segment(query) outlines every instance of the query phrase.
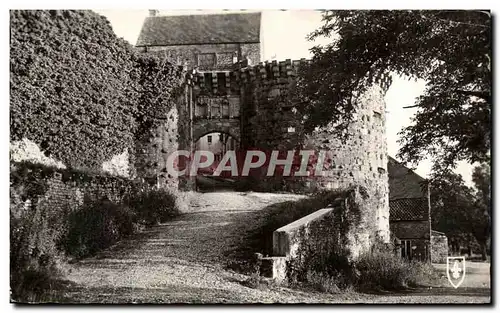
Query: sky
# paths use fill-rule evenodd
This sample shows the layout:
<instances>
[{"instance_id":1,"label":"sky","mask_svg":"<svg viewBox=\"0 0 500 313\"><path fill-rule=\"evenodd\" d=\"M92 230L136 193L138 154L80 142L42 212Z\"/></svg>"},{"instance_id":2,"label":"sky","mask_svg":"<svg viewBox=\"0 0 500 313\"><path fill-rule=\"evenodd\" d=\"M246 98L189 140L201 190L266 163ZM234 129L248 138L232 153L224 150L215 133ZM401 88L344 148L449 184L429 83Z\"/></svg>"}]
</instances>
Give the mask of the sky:
<instances>
[{"instance_id":1,"label":"sky","mask_svg":"<svg viewBox=\"0 0 500 313\"><path fill-rule=\"evenodd\" d=\"M314 42L307 41L305 36L322 25L321 12L312 10L263 10L262 15L262 29L263 61L274 59L280 60L308 58L312 55L309 50L313 45L326 43L328 39L323 37ZM386 94L387 127L388 153L394 157L397 153L399 148L398 139L398 133L405 127L411 125L411 119L417 109L403 109L403 107L412 105L417 97L421 95L425 87L425 81L408 80L400 77L394 77L393 82ZM135 45L145 17L149 14L149 10L93 10L107 17L118 37L122 37L131 43ZM160 10L160 15L173 15L219 13L221 10ZM467 184L471 185L472 166L464 162L459 162L456 172L462 175ZM428 176L432 163L428 160L423 160L414 171L425 178Z\"/></svg>"}]
</instances>

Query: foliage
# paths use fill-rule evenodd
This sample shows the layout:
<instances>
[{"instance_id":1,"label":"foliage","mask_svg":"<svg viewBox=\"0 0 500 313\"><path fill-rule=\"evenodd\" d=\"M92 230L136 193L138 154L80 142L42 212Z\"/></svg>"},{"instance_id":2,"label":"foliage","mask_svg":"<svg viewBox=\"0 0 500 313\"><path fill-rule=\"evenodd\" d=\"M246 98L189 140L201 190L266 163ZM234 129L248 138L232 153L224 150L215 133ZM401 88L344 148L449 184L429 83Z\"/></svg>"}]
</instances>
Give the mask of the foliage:
<instances>
[{"instance_id":1,"label":"foliage","mask_svg":"<svg viewBox=\"0 0 500 313\"><path fill-rule=\"evenodd\" d=\"M483 165L475 169L473 177L480 186L477 191L467 186L460 175L454 173L449 170L443 170L433 173L431 187L431 216L433 223L433 229L439 230L446 233L453 248L457 245L464 244L471 245L475 239L483 248L484 259L486 257L484 249L486 243L490 236L490 218L491 210L490 206L483 203L484 201L489 202L488 198L483 200L481 189L489 193L489 167Z\"/></svg>"},{"instance_id":2,"label":"foliage","mask_svg":"<svg viewBox=\"0 0 500 313\"><path fill-rule=\"evenodd\" d=\"M91 255L110 246L119 240L130 235L134 232L133 215L131 211L125 207L114 203L106 199L97 201L87 200L81 209L73 212L69 217L68 224L68 233L65 239L64 244L65 251L70 255L79 258Z\"/></svg>"},{"instance_id":3,"label":"foliage","mask_svg":"<svg viewBox=\"0 0 500 313\"><path fill-rule=\"evenodd\" d=\"M134 64L134 55L131 47L125 40L117 38L107 20L92 11L29 10L11 10L11 42L10 46L11 90L11 139L16 140L27 138L39 144L44 151L68 165L97 167L110 156L120 152L131 143L135 123L130 112L136 98L137 88L129 76Z\"/></svg>"},{"instance_id":4,"label":"foliage","mask_svg":"<svg viewBox=\"0 0 500 313\"><path fill-rule=\"evenodd\" d=\"M54 157L70 167L100 170L103 162L126 150L133 151L134 136L138 130L148 129L157 112L171 107L174 103L171 97L175 97L175 89L181 82L182 70L156 56L138 55L130 44L115 35L109 22L103 17L91 11L45 10L12 10L10 14L11 20L10 66L11 76L10 84L11 102L10 118L11 140L20 140L26 138L38 144L48 157Z\"/></svg>"},{"instance_id":5,"label":"foliage","mask_svg":"<svg viewBox=\"0 0 500 313\"><path fill-rule=\"evenodd\" d=\"M38 176L38 172L24 172L25 175L15 172L11 172L10 205L10 283L12 294L12 299L21 300L28 296L39 293L40 289L49 282L42 277L58 275L62 256L59 250L58 244L65 234L65 219L68 213L69 207L53 208L38 205L38 198L48 190L48 186Z\"/></svg>"},{"instance_id":6,"label":"foliage","mask_svg":"<svg viewBox=\"0 0 500 313\"><path fill-rule=\"evenodd\" d=\"M155 189L151 190L148 190L133 194L131 196L127 201L136 214L136 220L140 223L148 225L153 225L160 222L164 222L179 214L179 209L177 208L175 195L167 191L160 189Z\"/></svg>"},{"instance_id":7,"label":"foliage","mask_svg":"<svg viewBox=\"0 0 500 313\"><path fill-rule=\"evenodd\" d=\"M174 66L167 60L151 54L144 53L138 56L135 66L135 78L141 87L141 92L135 110L135 117L139 127L136 136L153 131L161 120L168 118L168 114L171 108L175 106L175 101L183 90L179 86L181 85L184 73L183 68Z\"/></svg>"},{"instance_id":8,"label":"foliage","mask_svg":"<svg viewBox=\"0 0 500 313\"><path fill-rule=\"evenodd\" d=\"M143 192L140 184L121 178L85 173L72 169L62 169L24 162L11 164L10 179L10 264L12 299L16 301L31 301L38 298L55 284L68 256L78 258L91 255L134 233L151 215L164 220L176 214L176 196L161 191ZM134 207L127 207L127 202L134 202ZM139 200L129 201L137 196ZM144 208L142 202L146 204Z\"/></svg>"},{"instance_id":9,"label":"foliage","mask_svg":"<svg viewBox=\"0 0 500 313\"><path fill-rule=\"evenodd\" d=\"M344 10L340 11L325 11L323 17L324 25L310 35L310 39L325 36L333 39L330 44L314 47L312 62L301 70L297 90L300 104L298 110L306 117L305 126L310 130L333 122L341 136L355 113L354 99L371 85L368 75L377 76L383 73L392 73L427 80L426 92L416 101L417 112L412 124L402 132L402 146L399 155L404 161L416 163L429 155L443 165L454 165L457 160L465 159L472 162L489 160L491 128L491 16L489 12L469 11L420 11Z\"/></svg>"},{"instance_id":10,"label":"foliage","mask_svg":"<svg viewBox=\"0 0 500 313\"><path fill-rule=\"evenodd\" d=\"M472 232L474 236L481 245L481 254L484 261L486 258L486 246L487 242L490 238L491 234L491 175L490 164L484 163L475 167L473 173L472 178L476 189L475 198L475 209L472 213Z\"/></svg>"},{"instance_id":11,"label":"foliage","mask_svg":"<svg viewBox=\"0 0 500 313\"><path fill-rule=\"evenodd\" d=\"M372 289L395 290L400 290L409 287L415 287L419 285L429 284L437 279L437 275L431 264L417 261L409 261L390 251L385 249L375 249L361 255L356 262L355 267L359 274L357 284L358 289Z\"/></svg>"},{"instance_id":12,"label":"foliage","mask_svg":"<svg viewBox=\"0 0 500 313\"><path fill-rule=\"evenodd\" d=\"M348 292L354 290L362 291L373 290L402 290L408 287L413 287L432 284L437 281L438 277L431 264L417 261L409 261L402 258L388 247L384 247L376 244L371 250L363 253L353 261L348 262L341 250L329 249L323 251L323 257L320 262L314 262L306 271L306 275L302 277L301 284L305 286L310 286L319 291L329 293Z\"/></svg>"},{"instance_id":13,"label":"foliage","mask_svg":"<svg viewBox=\"0 0 500 313\"><path fill-rule=\"evenodd\" d=\"M314 290L325 293L338 293L344 291L350 292L353 290L348 287L344 289L340 289L338 286L338 279L340 275L332 276L328 275L323 272L317 272L311 270L307 272L306 281Z\"/></svg>"}]
</instances>

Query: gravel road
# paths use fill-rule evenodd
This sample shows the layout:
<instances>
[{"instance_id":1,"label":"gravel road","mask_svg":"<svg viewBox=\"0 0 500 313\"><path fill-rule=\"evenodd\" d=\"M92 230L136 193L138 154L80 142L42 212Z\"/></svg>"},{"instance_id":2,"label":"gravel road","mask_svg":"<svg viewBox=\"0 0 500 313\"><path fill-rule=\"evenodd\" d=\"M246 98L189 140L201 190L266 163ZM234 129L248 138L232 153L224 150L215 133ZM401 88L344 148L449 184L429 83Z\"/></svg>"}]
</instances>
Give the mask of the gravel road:
<instances>
[{"instance_id":1,"label":"gravel road","mask_svg":"<svg viewBox=\"0 0 500 313\"><path fill-rule=\"evenodd\" d=\"M370 294L346 293L333 295L295 290L278 286L271 286L259 289L246 287L245 282L250 277L224 269L225 254L242 240L247 230L253 226L255 212L274 203L298 199L302 196L287 194L243 193L229 192L198 193L192 196L189 208L179 217L169 222L150 228L131 239L125 240L108 250L72 265L70 272L66 275L69 285L60 291L58 297L59 301L86 303L269 303L277 302L300 303L461 303L475 302L484 303L490 301L489 287L479 286L455 289L448 287L420 290L396 294Z\"/></svg>"}]
</instances>

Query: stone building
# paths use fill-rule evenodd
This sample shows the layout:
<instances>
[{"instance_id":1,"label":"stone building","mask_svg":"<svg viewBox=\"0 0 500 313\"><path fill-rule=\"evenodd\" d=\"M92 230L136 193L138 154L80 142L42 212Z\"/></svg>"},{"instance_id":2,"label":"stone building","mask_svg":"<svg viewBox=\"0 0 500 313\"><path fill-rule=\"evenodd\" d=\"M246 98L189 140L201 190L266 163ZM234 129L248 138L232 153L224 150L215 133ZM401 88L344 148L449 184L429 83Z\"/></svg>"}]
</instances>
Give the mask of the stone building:
<instances>
[{"instance_id":1,"label":"stone building","mask_svg":"<svg viewBox=\"0 0 500 313\"><path fill-rule=\"evenodd\" d=\"M431 221L428 185L426 180L394 159L389 157L388 163L389 181L390 230L394 236L398 238L400 246L399 248L401 257L409 259L424 260L431 260L434 262L441 262L448 254L447 237L442 233L431 230Z\"/></svg>"},{"instance_id":2,"label":"stone building","mask_svg":"<svg viewBox=\"0 0 500 313\"><path fill-rule=\"evenodd\" d=\"M244 60L250 60L251 65L261 62L261 13L240 13L166 16L158 15L157 11L151 9L150 16L145 19L137 42L136 47L145 52L153 52L167 57L174 62L202 71L218 70L223 71L232 69L234 63Z\"/></svg>"},{"instance_id":3,"label":"stone building","mask_svg":"<svg viewBox=\"0 0 500 313\"><path fill-rule=\"evenodd\" d=\"M169 126L159 130L149 142L154 143L143 149L149 159L155 160L147 172L156 176L160 185L164 184L190 190L195 187L195 180L183 177L172 177L166 173L165 163L173 149L185 149L193 151L198 140L207 134L216 132L227 134L234 138L241 149L326 151L328 155L324 163L321 177L267 176L265 167L257 171L255 180L251 181L253 190L268 191L306 191L357 188L356 200L359 210L353 219L357 221L347 233L351 254L355 256L379 239L389 241L389 189L387 171L387 148L385 128L385 93L391 82L390 76L367 73L374 86L355 99L356 115L348 130L350 135L347 142L341 142L329 125L306 134L302 127L302 117L298 115L290 92L295 83L298 69L302 66L307 66L308 60L290 60L259 63L261 54L260 31L260 13L242 13L236 14L194 15L184 16L151 16L146 18L137 45L142 51L158 54L178 63L183 63L189 69L184 92L176 108L172 109Z\"/></svg>"}]
</instances>

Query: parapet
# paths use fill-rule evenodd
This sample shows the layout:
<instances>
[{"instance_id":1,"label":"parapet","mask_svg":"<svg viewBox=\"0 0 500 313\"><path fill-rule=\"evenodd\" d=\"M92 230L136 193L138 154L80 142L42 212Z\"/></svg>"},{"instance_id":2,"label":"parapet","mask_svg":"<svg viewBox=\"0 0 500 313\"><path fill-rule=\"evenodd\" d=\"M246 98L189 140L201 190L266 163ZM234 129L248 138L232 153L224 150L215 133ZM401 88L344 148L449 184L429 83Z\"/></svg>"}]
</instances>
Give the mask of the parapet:
<instances>
[{"instance_id":1,"label":"parapet","mask_svg":"<svg viewBox=\"0 0 500 313\"><path fill-rule=\"evenodd\" d=\"M227 93L231 90L236 91L245 84L258 82L265 85L268 84L285 83L289 82L297 77L298 69L302 66L310 64L311 60L303 58L299 60L294 60L288 59L284 61L275 61L277 60L262 62L255 65L249 65L245 62L236 63L232 70L224 71L191 72L187 76L187 82L191 83L200 88L208 91L214 94L223 93ZM390 73L381 72L377 73L372 71L367 74L368 81L379 85L384 93L386 92L392 83L392 78Z\"/></svg>"}]
</instances>

